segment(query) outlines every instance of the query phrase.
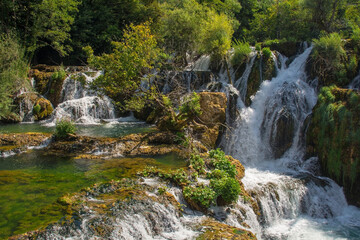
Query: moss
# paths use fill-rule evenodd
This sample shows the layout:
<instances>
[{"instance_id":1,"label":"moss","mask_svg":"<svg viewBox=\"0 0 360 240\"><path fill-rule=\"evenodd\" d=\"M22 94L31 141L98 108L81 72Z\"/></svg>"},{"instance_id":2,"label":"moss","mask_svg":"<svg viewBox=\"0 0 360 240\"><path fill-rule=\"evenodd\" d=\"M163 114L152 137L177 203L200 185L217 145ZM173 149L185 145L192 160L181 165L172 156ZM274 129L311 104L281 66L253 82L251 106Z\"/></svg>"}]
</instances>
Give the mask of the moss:
<instances>
[{"instance_id":1,"label":"moss","mask_svg":"<svg viewBox=\"0 0 360 240\"><path fill-rule=\"evenodd\" d=\"M345 194L351 203L360 205L360 188L356 183L359 179L360 166L357 164L360 157L360 124L360 115L358 109L360 102L359 93L351 90L338 88L335 85L330 87L323 87L320 92L318 102L314 109L312 121L308 132L307 141L310 149L314 149L318 155L323 169L326 175L334 179L339 184L344 187Z\"/></svg>"},{"instance_id":2,"label":"moss","mask_svg":"<svg viewBox=\"0 0 360 240\"><path fill-rule=\"evenodd\" d=\"M209 218L207 218L201 223L200 228L204 228L204 232L195 239L200 240L210 240L223 239L244 240L252 240L257 239L255 235L250 232L246 230L230 226L223 223L218 222Z\"/></svg>"}]
</instances>

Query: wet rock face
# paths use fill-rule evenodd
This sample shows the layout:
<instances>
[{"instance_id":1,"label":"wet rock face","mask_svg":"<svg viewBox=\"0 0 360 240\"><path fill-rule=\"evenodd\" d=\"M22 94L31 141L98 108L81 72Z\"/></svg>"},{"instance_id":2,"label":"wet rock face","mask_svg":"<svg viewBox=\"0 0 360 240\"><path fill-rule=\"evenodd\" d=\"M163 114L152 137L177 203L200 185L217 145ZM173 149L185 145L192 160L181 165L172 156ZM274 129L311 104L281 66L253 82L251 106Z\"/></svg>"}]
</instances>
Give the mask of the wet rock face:
<instances>
[{"instance_id":1,"label":"wet rock face","mask_svg":"<svg viewBox=\"0 0 360 240\"><path fill-rule=\"evenodd\" d=\"M294 116L284 109L284 110L280 112L277 121L272 127L271 135L270 140L271 138L270 144L273 150L273 154L275 158L279 158L292 146L294 137L295 123L295 119L292 117Z\"/></svg>"},{"instance_id":2,"label":"wet rock face","mask_svg":"<svg viewBox=\"0 0 360 240\"><path fill-rule=\"evenodd\" d=\"M61 70L59 66L38 65L33 67L33 68L30 72L30 77L34 78L36 83L34 88L38 91L37 92L49 99L53 106L56 107L60 102L61 92L63 84L64 81L66 76L64 76L61 78L54 78L54 73Z\"/></svg>"},{"instance_id":3,"label":"wet rock face","mask_svg":"<svg viewBox=\"0 0 360 240\"><path fill-rule=\"evenodd\" d=\"M200 98L200 104L202 113L199 118L193 126L195 135L197 139L201 141L204 145L208 147L213 148L219 135L219 130L221 125L225 123L226 117L226 113L227 99L225 93L216 92L199 92Z\"/></svg>"}]
</instances>

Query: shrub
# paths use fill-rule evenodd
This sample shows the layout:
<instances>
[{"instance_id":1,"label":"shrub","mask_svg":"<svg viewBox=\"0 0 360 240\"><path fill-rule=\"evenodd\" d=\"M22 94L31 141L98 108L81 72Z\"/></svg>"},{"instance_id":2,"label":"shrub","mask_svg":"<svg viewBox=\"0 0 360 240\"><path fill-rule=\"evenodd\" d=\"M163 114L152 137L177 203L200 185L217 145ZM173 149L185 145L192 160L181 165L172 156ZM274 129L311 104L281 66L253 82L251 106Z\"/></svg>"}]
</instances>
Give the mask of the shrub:
<instances>
[{"instance_id":1,"label":"shrub","mask_svg":"<svg viewBox=\"0 0 360 240\"><path fill-rule=\"evenodd\" d=\"M226 157L224 152L219 149L217 149L209 152L209 155L211 159L212 157L211 163L214 167L215 169L222 170L230 177L235 177L237 172L236 173L236 168Z\"/></svg>"},{"instance_id":2,"label":"shrub","mask_svg":"<svg viewBox=\"0 0 360 240\"><path fill-rule=\"evenodd\" d=\"M188 96L184 98L183 102L179 108L179 111L181 118L192 118L201 114L200 97L197 93L193 92L191 96Z\"/></svg>"},{"instance_id":3,"label":"shrub","mask_svg":"<svg viewBox=\"0 0 360 240\"><path fill-rule=\"evenodd\" d=\"M255 46L255 50L257 51L261 51L261 43L256 43Z\"/></svg>"},{"instance_id":4,"label":"shrub","mask_svg":"<svg viewBox=\"0 0 360 240\"><path fill-rule=\"evenodd\" d=\"M39 104L36 104L33 108L33 113L36 115L40 113L41 107Z\"/></svg>"},{"instance_id":5,"label":"shrub","mask_svg":"<svg viewBox=\"0 0 360 240\"><path fill-rule=\"evenodd\" d=\"M57 81L61 81L65 79L66 77L66 73L63 67L60 67L60 69L52 74L51 77L52 80L56 82Z\"/></svg>"},{"instance_id":6,"label":"shrub","mask_svg":"<svg viewBox=\"0 0 360 240\"><path fill-rule=\"evenodd\" d=\"M262 49L262 52L263 56L265 59L269 59L271 57L272 53L269 47L266 47Z\"/></svg>"},{"instance_id":7,"label":"shrub","mask_svg":"<svg viewBox=\"0 0 360 240\"><path fill-rule=\"evenodd\" d=\"M204 160L198 155L191 155L190 160L190 164L197 172L201 174L205 173L205 167L204 169L205 165Z\"/></svg>"},{"instance_id":8,"label":"shrub","mask_svg":"<svg viewBox=\"0 0 360 240\"><path fill-rule=\"evenodd\" d=\"M249 43L245 42L235 41L234 48L234 54L231 59L231 63L234 67L234 65L239 65L246 61L247 60L250 53L251 53L251 49Z\"/></svg>"},{"instance_id":9,"label":"shrub","mask_svg":"<svg viewBox=\"0 0 360 240\"><path fill-rule=\"evenodd\" d=\"M346 53L344 49L344 44L339 34L337 33L333 33L331 34L314 40L314 46L313 50L312 57L314 61L314 69L317 75L321 77L324 80L330 78L334 78L336 73L345 67L342 63L346 56Z\"/></svg>"},{"instance_id":10,"label":"shrub","mask_svg":"<svg viewBox=\"0 0 360 240\"><path fill-rule=\"evenodd\" d=\"M240 184L239 183L236 179L228 177L224 177L220 179L212 179L211 182L211 186L216 193L217 197L220 198L227 204L237 201L238 197L241 192Z\"/></svg>"},{"instance_id":11,"label":"shrub","mask_svg":"<svg viewBox=\"0 0 360 240\"><path fill-rule=\"evenodd\" d=\"M189 186L184 188L183 193L185 199L190 200L194 202L200 206L202 208L208 208L213 202L215 198L216 194L212 189L206 186L202 186L196 187Z\"/></svg>"},{"instance_id":12,"label":"shrub","mask_svg":"<svg viewBox=\"0 0 360 240\"><path fill-rule=\"evenodd\" d=\"M63 120L58 121L56 124L55 136L58 138L62 139L68 137L70 133L71 134L75 134L76 133L76 129L75 125L72 121L61 119Z\"/></svg>"}]
</instances>

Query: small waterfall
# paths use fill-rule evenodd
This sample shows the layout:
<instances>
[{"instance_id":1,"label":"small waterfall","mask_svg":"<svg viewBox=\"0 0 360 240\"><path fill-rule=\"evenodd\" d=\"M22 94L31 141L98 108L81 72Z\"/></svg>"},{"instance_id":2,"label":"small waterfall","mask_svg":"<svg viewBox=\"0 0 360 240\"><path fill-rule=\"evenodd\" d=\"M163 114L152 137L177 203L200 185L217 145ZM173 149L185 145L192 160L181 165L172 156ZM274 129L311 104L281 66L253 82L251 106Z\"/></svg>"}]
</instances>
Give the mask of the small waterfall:
<instances>
[{"instance_id":1,"label":"small waterfall","mask_svg":"<svg viewBox=\"0 0 360 240\"><path fill-rule=\"evenodd\" d=\"M306 83L307 77L305 73L305 63L311 51L311 46L300 55L286 68L285 58L279 58L281 65L278 69L278 75L270 81L265 80L256 94L250 107L242 107L236 121L231 125L235 128L228 135L224 135L222 145L227 153L240 160L245 166L246 172L243 182L245 187L257 201L260 208L260 217L256 219L245 216L247 223L259 239L308 239L314 236L319 236L319 239L333 239L337 237L351 236L354 232L353 227L357 228L353 240L359 237L360 221L353 221L360 213L358 209L350 214L342 189L331 180L326 178L316 176L308 169L316 169L317 162L313 159L303 162L304 154L303 133L305 120L316 103L317 97L313 88Z\"/></svg>"},{"instance_id":2,"label":"small waterfall","mask_svg":"<svg viewBox=\"0 0 360 240\"><path fill-rule=\"evenodd\" d=\"M78 76L70 75L64 82L61 97L61 102L54 111L50 120L45 122L49 125L54 125L56 121L64 118L66 119L70 119L76 123L85 124L99 124L101 119L111 119L115 118L115 111L110 99L106 96L100 96L95 92L87 89L87 84L91 83L96 78L100 76L101 72L96 72L93 77L91 77L83 73L79 73ZM85 80L81 82L76 79L81 77Z\"/></svg>"},{"instance_id":3,"label":"small waterfall","mask_svg":"<svg viewBox=\"0 0 360 240\"><path fill-rule=\"evenodd\" d=\"M360 90L360 71L359 73L353 80L349 85L348 88L351 89L356 90Z\"/></svg>"},{"instance_id":4,"label":"small waterfall","mask_svg":"<svg viewBox=\"0 0 360 240\"><path fill-rule=\"evenodd\" d=\"M234 86L235 87L240 91L240 95L243 102L245 101L247 89L247 85L248 79L257 56L256 52L252 52L251 57L250 55L250 60L251 61L247 62L245 71L239 79L235 81Z\"/></svg>"}]
</instances>

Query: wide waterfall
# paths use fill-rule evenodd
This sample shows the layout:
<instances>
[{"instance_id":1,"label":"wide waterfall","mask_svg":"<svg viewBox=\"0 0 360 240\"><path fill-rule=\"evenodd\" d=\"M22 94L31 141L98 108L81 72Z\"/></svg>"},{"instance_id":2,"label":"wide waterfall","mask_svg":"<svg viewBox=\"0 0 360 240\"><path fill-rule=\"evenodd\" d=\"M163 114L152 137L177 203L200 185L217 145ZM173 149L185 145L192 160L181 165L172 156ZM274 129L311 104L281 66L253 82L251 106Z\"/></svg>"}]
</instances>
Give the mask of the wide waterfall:
<instances>
[{"instance_id":1,"label":"wide waterfall","mask_svg":"<svg viewBox=\"0 0 360 240\"><path fill-rule=\"evenodd\" d=\"M110 99L106 96L100 96L95 92L87 88L87 85L100 75L102 73L98 72L92 77L82 73L78 74L86 80L82 82L78 81L75 75L71 75L65 79L61 95L60 101L61 103L55 109L51 119L46 122L52 126L57 120L65 118L70 119L76 123L87 124L95 124L100 123L100 120L105 119L115 119L115 114L114 107Z\"/></svg>"},{"instance_id":2,"label":"wide waterfall","mask_svg":"<svg viewBox=\"0 0 360 240\"><path fill-rule=\"evenodd\" d=\"M276 78L263 81L258 91L252 98L252 106L246 107L241 103L237 103L239 115L222 141L222 146L227 153L240 160L245 166L246 172L243 182L246 188L256 200L260 208L260 217L254 217L252 212L248 210L247 214L234 214L244 217L246 222L259 239L359 239L359 222L360 212L357 208L347 205L342 189L331 180L327 178L316 176L317 172L308 169L317 169L317 159L311 159L305 160L304 133L306 126L306 120L316 103L317 99L315 90L307 84L305 70L306 61L311 51L311 46L297 57L287 68L283 59ZM229 224L238 225L233 215L226 220ZM239 207L245 208L244 204L239 201ZM244 97L239 97L236 101L241 101ZM248 81L242 78L240 82ZM252 58L248 65L252 64Z\"/></svg>"}]
</instances>

